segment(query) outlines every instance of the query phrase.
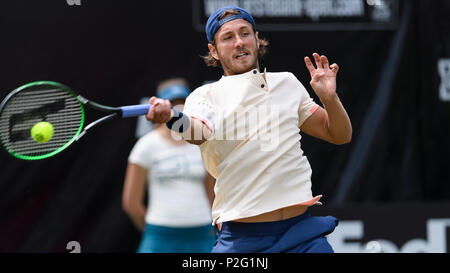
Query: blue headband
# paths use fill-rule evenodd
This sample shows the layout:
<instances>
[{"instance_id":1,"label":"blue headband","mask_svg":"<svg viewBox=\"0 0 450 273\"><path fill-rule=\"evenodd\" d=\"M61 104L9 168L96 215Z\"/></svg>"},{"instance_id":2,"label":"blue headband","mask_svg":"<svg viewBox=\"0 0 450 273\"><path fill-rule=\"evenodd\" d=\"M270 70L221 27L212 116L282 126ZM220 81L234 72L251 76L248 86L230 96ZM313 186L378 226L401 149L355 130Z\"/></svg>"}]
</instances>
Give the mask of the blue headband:
<instances>
[{"instance_id":1,"label":"blue headband","mask_svg":"<svg viewBox=\"0 0 450 273\"><path fill-rule=\"evenodd\" d=\"M190 92L190 91L185 85L179 84L175 84L177 85L171 85L165 88L157 93L157 97L163 99L171 101L175 99L185 99L189 96Z\"/></svg>"},{"instance_id":2,"label":"blue headband","mask_svg":"<svg viewBox=\"0 0 450 273\"><path fill-rule=\"evenodd\" d=\"M208 42L212 42L216 33L223 24L232 20L239 19L243 19L251 23L256 30L256 25L254 20L252 16L248 12L241 8L236 6L229 6L227 7L223 7L217 10L208 18L206 26L206 33ZM234 14L223 19L219 21L219 17L226 11L232 9L240 12L240 14Z\"/></svg>"}]
</instances>

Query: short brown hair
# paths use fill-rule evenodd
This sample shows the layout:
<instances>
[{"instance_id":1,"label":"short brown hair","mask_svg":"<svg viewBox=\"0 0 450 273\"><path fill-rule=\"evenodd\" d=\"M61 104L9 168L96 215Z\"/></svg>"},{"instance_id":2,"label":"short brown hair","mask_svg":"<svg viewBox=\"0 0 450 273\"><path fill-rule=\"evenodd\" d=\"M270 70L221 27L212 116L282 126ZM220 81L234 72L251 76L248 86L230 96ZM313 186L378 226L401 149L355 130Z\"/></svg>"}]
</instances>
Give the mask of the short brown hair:
<instances>
[{"instance_id":1,"label":"short brown hair","mask_svg":"<svg viewBox=\"0 0 450 273\"><path fill-rule=\"evenodd\" d=\"M220 61L215 59L211 54L209 51L208 54L204 56L201 56L205 62L207 66L216 67L220 67ZM266 53L269 44L268 40L261 38L259 40L260 46L258 49L258 59L262 58ZM224 11L224 13L220 16L219 20L235 14L240 14L240 12L236 10L232 9L231 9ZM214 38L211 44L215 47L216 47L216 43ZM254 32L256 33L256 30L252 27Z\"/></svg>"}]
</instances>

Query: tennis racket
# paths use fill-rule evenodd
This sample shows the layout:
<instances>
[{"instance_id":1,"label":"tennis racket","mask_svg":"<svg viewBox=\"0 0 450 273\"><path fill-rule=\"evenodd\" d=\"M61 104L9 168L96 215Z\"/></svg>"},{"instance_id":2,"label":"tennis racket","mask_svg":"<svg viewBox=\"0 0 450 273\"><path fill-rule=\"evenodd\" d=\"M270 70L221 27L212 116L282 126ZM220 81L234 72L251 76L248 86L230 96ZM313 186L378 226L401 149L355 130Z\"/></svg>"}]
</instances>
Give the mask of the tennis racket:
<instances>
[{"instance_id":1,"label":"tennis racket","mask_svg":"<svg viewBox=\"0 0 450 273\"><path fill-rule=\"evenodd\" d=\"M12 156L26 160L37 160L47 158L55 155L66 149L70 145L81 138L88 131L102 123L115 118L145 115L152 104L111 107L93 102L77 94L63 84L51 81L37 81L20 86L11 92L2 102L0 106L0 143ZM38 122L47 122L51 124L53 131L51 138L44 142L39 142L32 138L31 130ZM104 112L107 114L86 126L85 127L85 106Z\"/></svg>"}]
</instances>

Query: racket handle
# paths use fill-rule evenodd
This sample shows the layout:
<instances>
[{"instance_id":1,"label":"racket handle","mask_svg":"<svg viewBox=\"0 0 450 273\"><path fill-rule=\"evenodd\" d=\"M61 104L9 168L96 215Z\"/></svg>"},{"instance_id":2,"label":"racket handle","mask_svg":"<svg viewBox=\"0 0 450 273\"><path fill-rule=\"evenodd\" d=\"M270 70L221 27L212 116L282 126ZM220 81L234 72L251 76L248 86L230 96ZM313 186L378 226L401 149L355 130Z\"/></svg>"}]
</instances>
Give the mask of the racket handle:
<instances>
[{"instance_id":1,"label":"racket handle","mask_svg":"<svg viewBox=\"0 0 450 273\"><path fill-rule=\"evenodd\" d=\"M147 114L148 111L151 106L151 104L147 104L143 105L139 105L125 106L119 108L122 110L122 117L132 117L136 116L143 115Z\"/></svg>"}]
</instances>

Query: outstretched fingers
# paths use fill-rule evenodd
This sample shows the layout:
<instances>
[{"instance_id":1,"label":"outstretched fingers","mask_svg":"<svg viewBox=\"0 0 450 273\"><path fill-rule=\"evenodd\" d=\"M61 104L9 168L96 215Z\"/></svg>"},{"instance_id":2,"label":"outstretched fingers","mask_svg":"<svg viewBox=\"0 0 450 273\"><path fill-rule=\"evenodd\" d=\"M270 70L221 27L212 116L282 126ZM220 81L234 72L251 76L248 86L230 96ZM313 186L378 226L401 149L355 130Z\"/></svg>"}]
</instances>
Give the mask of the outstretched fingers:
<instances>
[{"instance_id":1,"label":"outstretched fingers","mask_svg":"<svg viewBox=\"0 0 450 273\"><path fill-rule=\"evenodd\" d=\"M309 57L305 57L304 59L307 67L310 72L313 72L316 68L317 66L317 69L330 69L329 64L329 62L326 56L324 55L322 55L322 56L317 53L312 53L316 66L313 65Z\"/></svg>"},{"instance_id":2,"label":"outstretched fingers","mask_svg":"<svg viewBox=\"0 0 450 273\"><path fill-rule=\"evenodd\" d=\"M326 56L325 55L321 55L323 56L320 56L320 59L324 69L330 69L329 64L329 62Z\"/></svg>"},{"instance_id":3,"label":"outstretched fingers","mask_svg":"<svg viewBox=\"0 0 450 273\"><path fill-rule=\"evenodd\" d=\"M311 74L314 72L315 68L311 61L309 57L305 57L304 60L307 68Z\"/></svg>"},{"instance_id":4,"label":"outstretched fingers","mask_svg":"<svg viewBox=\"0 0 450 273\"><path fill-rule=\"evenodd\" d=\"M316 64L317 68L318 69L323 68L323 66L321 58L319 54L318 53L314 53L312 54Z\"/></svg>"},{"instance_id":5,"label":"outstretched fingers","mask_svg":"<svg viewBox=\"0 0 450 273\"><path fill-rule=\"evenodd\" d=\"M330 71L336 75L339 69L339 67L335 62L331 65L329 65L329 61L327 57L324 55L320 55L317 53L313 53L312 55L314 59L315 63L315 65L314 65L309 57L304 57L305 64L311 75L312 81L318 81L322 76L327 75Z\"/></svg>"}]
</instances>

